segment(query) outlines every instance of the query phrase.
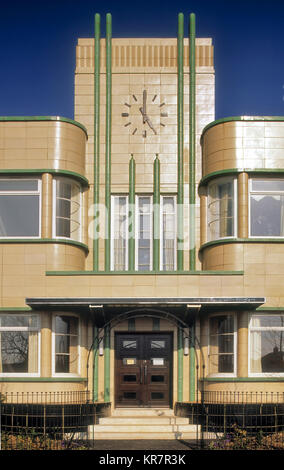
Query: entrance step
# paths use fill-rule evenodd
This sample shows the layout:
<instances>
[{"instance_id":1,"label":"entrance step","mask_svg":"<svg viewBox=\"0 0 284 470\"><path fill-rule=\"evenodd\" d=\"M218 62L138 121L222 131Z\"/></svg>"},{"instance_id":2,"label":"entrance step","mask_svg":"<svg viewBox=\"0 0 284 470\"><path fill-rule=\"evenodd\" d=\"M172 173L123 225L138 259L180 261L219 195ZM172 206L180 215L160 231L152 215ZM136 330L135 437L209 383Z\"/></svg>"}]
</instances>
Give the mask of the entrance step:
<instances>
[{"instance_id":1,"label":"entrance step","mask_svg":"<svg viewBox=\"0 0 284 470\"><path fill-rule=\"evenodd\" d=\"M132 408L126 409L115 409L111 417L99 418L99 424L93 426L89 426L88 431L88 435L90 439L103 440L136 440L134 439L153 440L195 439L199 430L196 425L189 424L189 418L178 417L174 416L173 410L167 409L142 409Z\"/></svg>"}]
</instances>

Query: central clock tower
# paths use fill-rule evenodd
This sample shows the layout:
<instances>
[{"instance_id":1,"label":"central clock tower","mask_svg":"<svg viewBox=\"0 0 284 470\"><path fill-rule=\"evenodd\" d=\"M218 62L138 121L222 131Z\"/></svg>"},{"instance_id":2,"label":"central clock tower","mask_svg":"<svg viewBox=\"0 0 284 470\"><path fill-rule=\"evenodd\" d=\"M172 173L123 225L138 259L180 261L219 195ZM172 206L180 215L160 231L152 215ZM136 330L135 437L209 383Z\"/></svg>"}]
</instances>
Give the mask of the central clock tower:
<instances>
[{"instance_id":1,"label":"central clock tower","mask_svg":"<svg viewBox=\"0 0 284 470\"><path fill-rule=\"evenodd\" d=\"M179 269L190 269L190 236L194 243L196 268L198 269L199 219L199 210L190 214L189 206L198 206L197 184L201 177L201 151L199 139L203 128L214 119L214 85L213 46L210 38L195 38L191 46L190 37L184 37L183 17L179 14L177 38L115 38L112 33L111 15L106 16L106 38L100 37L100 18L96 15L96 38L78 39L75 81L75 118L88 129L87 159L88 177L92 190L89 203L104 204L110 214L112 195L127 195L134 200L136 195L147 195L158 201L160 196L172 195L176 197L177 205L184 208L179 214L180 236L184 241ZM93 257L91 251L87 261L87 268L92 269L94 257L97 270L110 269L110 244L102 240L95 240Z\"/></svg>"}]
</instances>

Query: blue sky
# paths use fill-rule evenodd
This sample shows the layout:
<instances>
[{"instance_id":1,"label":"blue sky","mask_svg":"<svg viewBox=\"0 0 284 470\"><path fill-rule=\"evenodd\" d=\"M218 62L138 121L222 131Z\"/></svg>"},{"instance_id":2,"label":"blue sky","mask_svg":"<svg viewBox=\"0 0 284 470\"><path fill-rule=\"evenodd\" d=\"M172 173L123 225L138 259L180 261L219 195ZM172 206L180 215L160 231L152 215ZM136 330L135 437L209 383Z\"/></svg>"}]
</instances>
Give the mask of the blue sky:
<instances>
[{"instance_id":1,"label":"blue sky","mask_svg":"<svg viewBox=\"0 0 284 470\"><path fill-rule=\"evenodd\" d=\"M216 118L238 115L284 115L284 0L177 0L170 2L166 0L144 0L138 2L134 0L103 0L50 0L46 2L39 0L14 0L2 4L0 18L1 60L0 91L0 115L57 115L73 118L75 53L77 37L93 37L95 12L102 13L102 34L105 35L105 13L112 12L113 26L113 37L177 37L177 14L182 11L185 16L185 33L188 29L188 17L191 12L196 14L196 37L212 37L215 49L216 89Z\"/></svg>"}]
</instances>

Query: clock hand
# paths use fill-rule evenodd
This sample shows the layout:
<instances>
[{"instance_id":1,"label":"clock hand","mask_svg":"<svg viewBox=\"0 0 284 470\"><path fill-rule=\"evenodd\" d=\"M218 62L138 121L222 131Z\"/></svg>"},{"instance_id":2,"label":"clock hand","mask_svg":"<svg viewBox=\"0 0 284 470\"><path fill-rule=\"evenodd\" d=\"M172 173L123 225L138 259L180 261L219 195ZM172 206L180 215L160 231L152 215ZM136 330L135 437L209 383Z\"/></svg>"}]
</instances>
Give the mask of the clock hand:
<instances>
[{"instance_id":1,"label":"clock hand","mask_svg":"<svg viewBox=\"0 0 284 470\"><path fill-rule=\"evenodd\" d=\"M146 107L146 105L147 93L145 89L143 92L143 123L145 123Z\"/></svg>"},{"instance_id":2,"label":"clock hand","mask_svg":"<svg viewBox=\"0 0 284 470\"><path fill-rule=\"evenodd\" d=\"M154 128L152 123L147 115L145 115L145 120L148 124L151 129L152 129L155 134L157 134L156 130Z\"/></svg>"}]
</instances>

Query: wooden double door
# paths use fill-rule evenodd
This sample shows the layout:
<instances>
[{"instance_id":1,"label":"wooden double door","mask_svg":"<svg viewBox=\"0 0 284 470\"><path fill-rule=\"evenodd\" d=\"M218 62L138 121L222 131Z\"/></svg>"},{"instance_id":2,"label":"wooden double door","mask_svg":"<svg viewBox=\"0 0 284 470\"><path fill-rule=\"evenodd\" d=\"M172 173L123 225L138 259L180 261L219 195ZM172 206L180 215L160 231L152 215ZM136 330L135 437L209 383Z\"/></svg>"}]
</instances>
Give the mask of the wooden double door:
<instances>
[{"instance_id":1,"label":"wooden double door","mask_svg":"<svg viewBox=\"0 0 284 470\"><path fill-rule=\"evenodd\" d=\"M152 333L117 333L116 338L115 367L115 406L120 407L157 407L155 406L167 407L171 406L172 398L172 335L169 333L164 334Z\"/></svg>"}]
</instances>

